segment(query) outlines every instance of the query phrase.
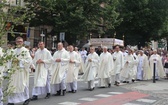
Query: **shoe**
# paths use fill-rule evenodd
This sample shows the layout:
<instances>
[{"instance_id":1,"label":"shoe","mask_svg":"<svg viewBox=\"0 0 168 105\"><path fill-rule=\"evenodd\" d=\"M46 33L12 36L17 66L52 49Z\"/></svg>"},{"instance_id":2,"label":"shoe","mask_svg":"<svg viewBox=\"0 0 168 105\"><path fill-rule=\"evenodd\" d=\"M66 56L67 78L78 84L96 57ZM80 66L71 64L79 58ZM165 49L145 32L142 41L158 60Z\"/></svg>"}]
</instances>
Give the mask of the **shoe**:
<instances>
[{"instance_id":1,"label":"shoe","mask_svg":"<svg viewBox=\"0 0 168 105\"><path fill-rule=\"evenodd\" d=\"M68 93L72 93L74 91L68 91Z\"/></svg>"},{"instance_id":2,"label":"shoe","mask_svg":"<svg viewBox=\"0 0 168 105\"><path fill-rule=\"evenodd\" d=\"M9 103L6 105L14 105L14 103Z\"/></svg>"},{"instance_id":3,"label":"shoe","mask_svg":"<svg viewBox=\"0 0 168 105\"><path fill-rule=\"evenodd\" d=\"M50 93L47 93L46 97L45 98L45 99L49 99L50 97Z\"/></svg>"},{"instance_id":4,"label":"shoe","mask_svg":"<svg viewBox=\"0 0 168 105\"><path fill-rule=\"evenodd\" d=\"M133 80L132 78L132 82L135 82L134 78Z\"/></svg>"},{"instance_id":5,"label":"shoe","mask_svg":"<svg viewBox=\"0 0 168 105\"><path fill-rule=\"evenodd\" d=\"M129 83L129 81L125 82L128 83Z\"/></svg>"},{"instance_id":6,"label":"shoe","mask_svg":"<svg viewBox=\"0 0 168 105\"><path fill-rule=\"evenodd\" d=\"M114 85L117 85L117 81L115 81Z\"/></svg>"},{"instance_id":7,"label":"shoe","mask_svg":"<svg viewBox=\"0 0 168 105\"><path fill-rule=\"evenodd\" d=\"M66 93L66 89L64 89L62 93L62 94L64 97Z\"/></svg>"},{"instance_id":8,"label":"shoe","mask_svg":"<svg viewBox=\"0 0 168 105\"><path fill-rule=\"evenodd\" d=\"M72 93L76 93L77 91L78 90L73 90Z\"/></svg>"},{"instance_id":9,"label":"shoe","mask_svg":"<svg viewBox=\"0 0 168 105\"><path fill-rule=\"evenodd\" d=\"M116 86L119 86L120 83L118 82L117 81Z\"/></svg>"},{"instance_id":10,"label":"shoe","mask_svg":"<svg viewBox=\"0 0 168 105\"><path fill-rule=\"evenodd\" d=\"M109 89L111 86L110 82L108 85Z\"/></svg>"},{"instance_id":11,"label":"shoe","mask_svg":"<svg viewBox=\"0 0 168 105\"><path fill-rule=\"evenodd\" d=\"M89 90L91 91L95 90L94 89L94 87Z\"/></svg>"},{"instance_id":12,"label":"shoe","mask_svg":"<svg viewBox=\"0 0 168 105\"><path fill-rule=\"evenodd\" d=\"M37 100L38 98L38 96L34 95L33 96L31 99L31 101Z\"/></svg>"},{"instance_id":13,"label":"shoe","mask_svg":"<svg viewBox=\"0 0 168 105\"><path fill-rule=\"evenodd\" d=\"M126 81L123 81L123 83L126 83Z\"/></svg>"},{"instance_id":14,"label":"shoe","mask_svg":"<svg viewBox=\"0 0 168 105\"><path fill-rule=\"evenodd\" d=\"M57 91L57 93L53 96L60 96L61 94L61 90Z\"/></svg>"},{"instance_id":15,"label":"shoe","mask_svg":"<svg viewBox=\"0 0 168 105\"><path fill-rule=\"evenodd\" d=\"M30 101L30 99L28 99L22 104L24 105L28 105Z\"/></svg>"}]
</instances>

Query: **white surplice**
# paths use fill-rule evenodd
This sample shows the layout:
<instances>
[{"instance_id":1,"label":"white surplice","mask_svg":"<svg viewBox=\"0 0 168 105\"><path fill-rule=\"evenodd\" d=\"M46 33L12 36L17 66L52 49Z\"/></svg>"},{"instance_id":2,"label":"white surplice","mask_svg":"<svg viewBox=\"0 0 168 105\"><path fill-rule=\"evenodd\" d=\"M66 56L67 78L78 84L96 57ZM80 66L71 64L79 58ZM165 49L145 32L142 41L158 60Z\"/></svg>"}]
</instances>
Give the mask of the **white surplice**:
<instances>
[{"instance_id":1,"label":"white surplice","mask_svg":"<svg viewBox=\"0 0 168 105\"><path fill-rule=\"evenodd\" d=\"M149 62L147 57L144 53L141 57L141 55L138 55L138 60L139 60L138 64L137 73L137 79L142 80L147 80L152 79L152 73L149 66Z\"/></svg>"},{"instance_id":2,"label":"white surplice","mask_svg":"<svg viewBox=\"0 0 168 105\"><path fill-rule=\"evenodd\" d=\"M83 80L88 82L88 85L89 89L96 87L95 86L94 81L96 77L99 67L99 60L100 60L98 55L95 51L94 53L90 53L87 58L86 61L85 65L84 68L85 66L85 71L82 77ZM91 59L92 61L91 62L87 60Z\"/></svg>"},{"instance_id":3,"label":"white surplice","mask_svg":"<svg viewBox=\"0 0 168 105\"><path fill-rule=\"evenodd\" d=\"M55 91L61 90L55 85L61 84L59 83L63 82L63 85L61 87L62 90L66 89L65 82L67 70L68 70L70 57L68 52L63 48L62 50L59 50L54 53L53 58L53 63L50 69L51 71L51 78L52 92L57 92ZM56 59L61 59L61 62L55 62Z\"/></svg>"},{"instance_id":4,"label":"white surplice","mask_svg":"<svg viewBox=\"0 0 168 105\"><path fill-rule=\"evenodd\" d=\"M76 63L69 63L69 65L67 73L67 78L66 82L69 83L75 81L77 81L78 77L79 67L80 63L80 59L78 55L74 50L73 52L69 52L70 58L71 60L75 62Z\"/></svg>"},{"instance_id":5,"label":"white surplice","mask_svg":"<svg viewBox=\"0 0 168 105\"><path fill-rule=\"evenodd\" d=\"M100 78L100 86L104 86L102 87L106 86L105 87L109 85L110 83L111 85L111 75L114 74L113 67L114 67L112 55L108 52L104 53L104 51L100 56L100 66L98 72L98 78Z\"/></svg>"},{"instance_id":6,"label":"white surplice","mask_svg":"<svg viewBox=\"0 0 168 105\"><path fill-rule=\"evenodd\" d=\"M132 75L133 79L136 79L137 73L137 69L139 60L137 55L134 53L133 56L134 57L133 70Z\"/></svg>"},{"instance_id":7,"label":"white surplice","mask_svg":"<svg viewBox=\"0 0 168 105\"><path fill-rule=\"evenodd\" d=\"M84 63L82 59L81 54L77 51L76 51L78 55L80 64L79 67L79 73L84 73Z\"/></svg>"},{"instance_id":8,"label":"white surplice","mask_svg":"<svg viewBox=\"0 0 168 105\"><path fill-rule=\"evenodd\" d=\"M114 73L113 74L116 82L120 82L120 73L124 66L124 57L122 52L120 51L118 52L114 52L113 56L114 64Z\"/></svg>"},{"instance_id":9,"label":"white surplice","mask_svg":"<svg viewBox=\"0 0 168 105\"><path fill-rule=\"evenodd\" d=\"M35 56L33 60L33 64L35 65L35 72L34 83L34 87L32 93L32 95L38 95L50 93L50 88L49 73L49 69L48 69L51 65L52 61L52 57L50 51L48 51L45 47L43 50L39 49L37 51L35 54ZM37 64L36 62L40 59L45 63L43 63Z\"/></svg>"},{"instance_id":10,"label":"white surplice","mask_svg":"<svg viewBox=\"0 0 168 105\"><path fill-rule=\"evenodd\" d=\"M124 59L125 63L120 75L124 82L125 81L129 81L130 82L132 78L132 76L133 72L132 74L133 70L134 58L132 54L129 55L129 54L125 56Z\"/></svg>"},{"instance_id":11,"label":"white surplice","mask_svg":"<svg viewBox=\"0 0 168 105\"><path fill-rule=\"evenodd\" d=\"M80 64L80 59L77 52L73 51L71 52L69 52L70 58L73 62L74 60L74 63L69 63L69 69L68 67L66 82L68 83L69 91L76 90L77 90L77 83L78 75Z\"/></svg>"},{"instance_id":12,"label":"white surplice","mask_svg":"<svg viewBox=\"0 0 168 105\"><path fill-rule=\"evenodd\" d=\"M17 48L14 50L14 54L17 58L20 61L16 64L12 63L12 65L13 69L17 70L12 74L11 79L9 86L13 88L12 94L9 96L8 97L8 103L17 103L22 102L28 99L29 99L29 73L30 65L32 61L32 59L29 52L25 47L20 47L22 48Z\"/></svg>"},{"instance_id":13,"label":"white surplice","mask_svg":"<svg viewBox=\"0 0 168 105\"><path fill-rule=\"evenodd\" d=\"M156 54L155 54L151 55L151 56L149 60L150 64L149 62L150 66L150 70L152 71L152 77L154 74L153 75L154 71L153 73L154 68L154 63L156 63L155 69L155 73L156 79L163 78L164 78L165 74L166 74L163 68L163 67L160 55ZM157 61L154 61L155 60Z\"/></svg>"}]
</instances>

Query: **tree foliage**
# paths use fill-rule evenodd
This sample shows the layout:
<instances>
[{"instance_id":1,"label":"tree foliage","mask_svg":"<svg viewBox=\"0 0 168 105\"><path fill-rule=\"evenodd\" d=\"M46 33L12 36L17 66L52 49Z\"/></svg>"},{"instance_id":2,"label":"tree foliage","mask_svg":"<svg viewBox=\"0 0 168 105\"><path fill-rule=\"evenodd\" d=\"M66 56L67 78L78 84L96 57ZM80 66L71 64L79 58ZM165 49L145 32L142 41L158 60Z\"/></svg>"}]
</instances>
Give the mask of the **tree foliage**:
<instances>
[{"instance_id":1,"label":"tree foliage","mask_svg":"<svg viewBox=\"0 0 168 105\"><path fill-rule=\"evenodd\" d=\"M167 27L168 19L168 0L26 0L30 3L29 5L30 9L36 13L36 17L32 19L31 24L33 26L46 25L50 25L54 27L54 33L57 34L60 32L66 32L66 37L72 38L77 37L89 35L91 33L98 35L113 35L116 30L117 34L116 38L122 38L123 34L125 35L125 40L126 44L144 46L146 42L148 42L151 40L157 40L161 38L166 37L168 32L168 25Z\"/></svg>"},{"instance_id":2,"label":"tree foliage","mask_svg":"<svg viewBox=\"0 0 168 105\"><path fill-rule=\"evenodd\" d=\"M1 39L0 43L0 47L3 43L4 45L4 40L2 40L2 38L5 34L6 36L8 32L11 32L12 34L14 26L21 25L22 25L26 22L29 22L30 18L31 17L33 16L33 12L32 11L28 11L28 8L20 6L13 6L9 3L11 2L7 0L2 0L0 4L0 41Z\"/></svg>"},{"instance_id":3,"label":"tree foliage","mask_svg":"<svg viewBox=\"0 0 168 105\"><path fill-rule=\"evenodd\" d=\"M31 9L36 13L36 17L31 21L31 25L33 26L46 25L51 25L55 28L54 29L57 34L60 32L64 32L67 34L66 37L72 38L76 36L83 36L87 35L92 32L98 34L105 34L107 30L111 30L112 29L122 21L118 18L119 14L115 11L116 7L117 4L118 6L118 0L69 0L36 0L38 1L31 0L27 0L30 4ZM103 29L105 30L101 30L101 27L105 28Z\"/></svg>"},{"instance_id":4,"label":"tree foliage","mask_svg":"<svg viewBox=\"0 0 168 105\"><path fill-rule=\"evenodd\" d=\"M7 68L7 62L18 58L12 54L7 54L6 50L1 48L1 46L5 43L7 43L3 38L5 35L7 39L7 34L8 32L13 33L13 30L14 26L21 25L25 24L25 22L29 22L30 18L34 16L32 11L29 11L28 8L19 5L13 6L15 5L11 5L10 0L1 0L0 3L0 69L1 67L0 74L0 89L2 85L2 81L6 80L9 82L3 87L3 91L4 93L2 97L1 95L1 99L3 96L3 100L0 99L0 101L4 101L7 97L8 96L12 93L13 89L13 87L7 85L12 81L11 79L11 75L15 72L16 68L15 70L12 66L10 70L8 69ZM8 74L9 75L4 75L4 72Z\"/></svg>"},{"instance_id":5,"label":"tree foliage","mask_svg":"<svg viewBox=\"0 0 168 105\"><path fill-rule=\"evenodd\" d=\"M144 46L146 42L148 42L151 40L157 40L163 37L163 31L167 31L166 26L167 28L168 9L168 0L127 0L120 0L120 6L118 9L120 12L120 17L124 18L123 19L123 22L117 27L117 31L121 34L125 34L126 43L128 44L135 45Z\"/></svg>"}]
</instances>

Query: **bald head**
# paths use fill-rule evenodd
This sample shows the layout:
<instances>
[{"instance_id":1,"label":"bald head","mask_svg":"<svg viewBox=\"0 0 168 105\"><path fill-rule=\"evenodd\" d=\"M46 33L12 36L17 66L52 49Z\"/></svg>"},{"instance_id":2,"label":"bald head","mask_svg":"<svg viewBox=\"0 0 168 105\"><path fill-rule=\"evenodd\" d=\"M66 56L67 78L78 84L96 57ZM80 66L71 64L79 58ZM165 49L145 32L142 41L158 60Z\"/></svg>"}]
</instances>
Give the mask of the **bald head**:
<instances>
[{"instance_id":1,"label":"bald head","mask_svg":"<svg viewBox=\"0 0 168 105\"><path fill-rule=\"evenodd\" d=\"M141 49L139 52L141 56L144 54L144 53Z\"/></svg>"},{"instance_id":2,"label":"bald head","mask_svg":"<svg viewBox=\"0 0 168 105\"><path fill-rule=\"evenodd\" d=\"M78 51L78 48L77 47L73 48L76 50L74 51Z\"/></svg>"},{"instance_id":3,"label":"bald head","mask_svg":"<svg viewBox=\"0 0 168 105\"><path fill-rule=\"evenodd\" d=\"M153 54L157 54L157 50L153 50Z\"/></svg>"},{"instance_id":4,"label":"bald head","mask_svg":"<svg viewBox=\"0 0 168 105\"><path fill-rule=\"evenodd\" d=\"M108 48L106 47L108 46L104 46L103 48L103 52L105 52L106 53Z\"/></svg>"},{"instance_id":5,"label":"bald head","mask_svg":"<svg viewBox=\"0 0 168 105\"><path fill-rule=\"evenodd\" d=\"M63 48L63 44L64 43L60 42L58 44L58 50L62 50Z\"/></svg>"}]
</instances>

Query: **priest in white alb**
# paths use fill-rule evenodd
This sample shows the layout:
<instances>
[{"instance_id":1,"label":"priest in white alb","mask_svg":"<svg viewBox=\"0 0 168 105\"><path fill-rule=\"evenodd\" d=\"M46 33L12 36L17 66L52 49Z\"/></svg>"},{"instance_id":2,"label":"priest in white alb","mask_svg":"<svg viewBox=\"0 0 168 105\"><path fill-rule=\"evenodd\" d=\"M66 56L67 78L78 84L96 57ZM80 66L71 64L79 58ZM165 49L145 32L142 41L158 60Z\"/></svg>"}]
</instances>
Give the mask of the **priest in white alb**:
<instances>
[{"instance_id":1,"label":"priest in white alb","mask_svg":"<svg viewBox=\"0 0 168 105\"><path fill-rule=\"evenodd\" d=\"M132 76L133 72L132 74L133 70L134 58L132 54L132 50L130 49L129 48L128 53L124 58L124 62L125 60L124 64L125 63L123 68L121 72L121 75L120 75L122 79L123 83L130 83L132 79Z\"/></svg>"},{"instance_id":2,"label":"priest in white alb","mask_svg":"<svg viewBox=\"0 0 168 105\"><path fill-rule=\"evenodd\" d=\"M50 96L50 84L49 73L49 69L48 69L51 65L52 61L52 57L50 51L45 48L45 46L44 42L39 42L38 46L39 48L35 54L33 61L33 63L35 66L35 71L34 82L34 86L32 92L33 98L32 96L31 100L37 100L39 95L47 94L46 95L45 99L48 99Z\"/></svg>"},{"instance_id":3,"label":"priest in white alb","mask_svg":"<svg viewBox=\"0 0 168 105\"><path fill-rule=\"evenodd\" d=\"M77 91L77 85L78 75L80 64L80 59L77 52L74 51L74 48L71 44L69 47L69 53L70 57L69 64L69 68L68 68L66 81L68 86L68 91L74 93L78 92Z\"/></svg>"},{"instance_id":4,"label":"priest in white alb","mask_svg":"<svg viewBox=\"0 0 168 105\"><path fill-rule=\"evenodd\" d=\"M58 51L55 52L53 56L53 63L51 69L50 67L51 73L51 86L52 84L51 88L53 93L58 92L54 95L65 95L66 91L66 85L67 69L68 71L70 57L68 52L64 49L63 45L60 41L60 43L58 43Z\"/></svg>"},{"instance_id":5,"label":"priest in white alb","mask_svg":"<svg viewBox=\"0 0 168 105\"><path fill-rule=\"evenodd\" d=\"M134 49L132 54L134 58L133 68L132 77L132 81L133 83L136 79L137 73L137 68L139 60L137 55L138 53L139 52L135 52Z\"/></svg>"},{"instance_id":6,"label":"priest in white alb","mask_svg":"<svg viewBox=\"0 0 168 105\"><path fill-rule=\"evenodd\" d=\"M9 92L11 88L12 89L12 93L8 96L8 105L14 105L16 103L24 102L23 105L28 105L30 101L29 96L29 77L30 65L32 61L32 59L28 50L24 47L23 46L23 38L19 37L16 38L16 43L17 47L14 51L14 56L16 57L12 59L12 69L15 70L13 74L11 76L8 90Z\"/></svg>"},{"instance_id":7,"label":"priest in white alb","mask_svg":"<svg viewBox=\"0 0 168 105\"><path fill-rule=\"evenodd\" d=\"M75 53L76 51L78 55L80 60L79 70L79 74L83 74L84 72L84 63L81 56L80 52L79 52L77 47L74 48Z\"/></svg>"},{"instance_id":8,"label":"priest in white alb","mask_svg":"<svg viewBox=\"0 0 168 105\"><path fill-rule=\"evenodd\" d=\"M124 58L123 54L120 50L120 48L121 47L117 46L115 47L115 51L113 55L114 67L114 77L113 77L115 80L115 84L113 85L119 86L120 82L120 73L124 66Z\"/></svg>"},{"instance_id":9,"label":"priest in white alb","mask_svg":"<svg viewBox=\"0 0 168 105\"><path fill-rule=\"evenodd\" d=\"M139 59L137 70L137 78L138 82L140 80L147 80L152 79L152 73L150 69L149 64L148 58L141 49L139 56L138 54L138 61Z\"/></svg>"},{"instance_id":10,"label":"priest in white alb","mask_svg":"<svg viewBox=\"0 0 168 105\"><path fill-rule=\"evenodd\" d=\"M100 80L100 86L103 87L111 87L111 74L113 71L113 67L114 67L112 55L107 51L107 47L105 45L103 48L103 53L101 53L100 58L100 66L98 72L98 77Z\"/></svg>"},{"instance_id":11,"label":"priest in white alb","mask_svg":"<svg viewBox=\"0 0 168 105\"><path fill-rule=\"evenodd\" d=\"M152 55L151 56L149 60L150 64L150 69L152 72L152 76L154 76L153 72L154 73L153 69L154 71L154 62L155 64L155 79L157 80L161 78L164 78L165 74L165 71L164 71L161 59L160 55L157 54L157 50L154 50Z\"/></svg>"},{"instance_id":12,"label":"priest in white alb","mask_svg":"<svg viewBox=\"0 0 168 105\"><path fill-rule=\"evenodd\" d=\"M83 76L82 77L83 80L87 82L88 82L88 87L90 90L90 91L94 90L95 86L95 83L94 82L96 78L97 73L99 68L99 57L97 53L95 52L95 48L94 47L90 47L90 53L87 58L85 64L85 71Z\"/></svg>"}]
</instances>

